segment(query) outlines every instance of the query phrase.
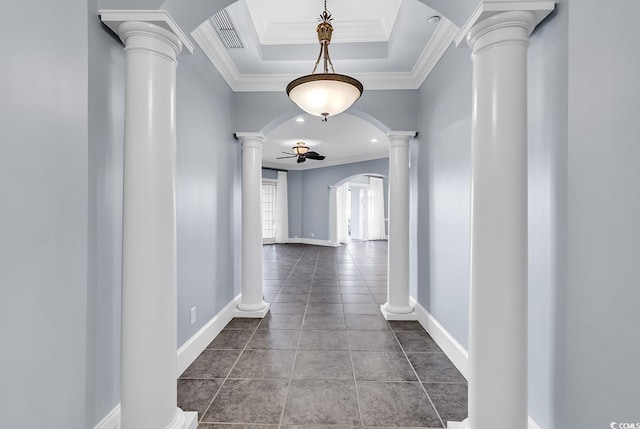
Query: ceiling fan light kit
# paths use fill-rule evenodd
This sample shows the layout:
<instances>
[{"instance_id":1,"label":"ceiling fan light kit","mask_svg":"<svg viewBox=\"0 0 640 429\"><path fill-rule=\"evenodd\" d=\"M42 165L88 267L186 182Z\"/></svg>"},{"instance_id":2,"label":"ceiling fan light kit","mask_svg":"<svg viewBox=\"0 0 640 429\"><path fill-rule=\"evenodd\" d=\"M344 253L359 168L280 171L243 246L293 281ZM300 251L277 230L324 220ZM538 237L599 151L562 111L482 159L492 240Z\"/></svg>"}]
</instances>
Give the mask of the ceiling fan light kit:
<instances>
[{"instance_id":1,"label":"ceiling fan light kit","mask_svg":"<svg viewBox=\"0 0 640 429\"><path fill-rule=\"evenodd\" d=\"M305 146L303 142L299 142L292 148L296 155L301 156L305 154L309 151L309 147Z\"/></svg>"},{"instance_id":2,"label":"ceiling fan light kit","mask_svg":"<svg viewBox=\"0 0 640 429\"><path fill-rule=\"evenodd\" d=\"M320 22L317 27L318 38L320 45L320 52L312 73L295 79L287 85L286 91L291 100L307 113L323 117L323 122L327 122L327 117L342 113L352 105L363 94L363 85L356 79L346 75L336 74L329 55L328 47L330 43L333 30L331 22L333 18L327 9L325 0L323 12L320 16ZM315 73L321 60L323 61L324 73Z\"/></svg>"}]
</instances>

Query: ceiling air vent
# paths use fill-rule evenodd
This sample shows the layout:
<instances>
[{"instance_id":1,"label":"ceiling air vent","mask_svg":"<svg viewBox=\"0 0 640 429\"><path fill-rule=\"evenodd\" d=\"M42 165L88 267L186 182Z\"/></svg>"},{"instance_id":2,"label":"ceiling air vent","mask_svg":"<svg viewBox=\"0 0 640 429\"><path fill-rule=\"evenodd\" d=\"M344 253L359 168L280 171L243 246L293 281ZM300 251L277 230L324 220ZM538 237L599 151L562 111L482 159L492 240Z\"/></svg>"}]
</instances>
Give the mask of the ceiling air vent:
<instances>
[{"instance_id":1,"label":"ceiling air vent","mask_svg":"<svg viewBox=\"0 0 640 429\"><path fill-rule=\"evenodd\" d=\"M226 9L223 9L212 16L211 21L216 29L223 43L227 49L232 49L245 48Z\"/></svg>"}]
</instances>

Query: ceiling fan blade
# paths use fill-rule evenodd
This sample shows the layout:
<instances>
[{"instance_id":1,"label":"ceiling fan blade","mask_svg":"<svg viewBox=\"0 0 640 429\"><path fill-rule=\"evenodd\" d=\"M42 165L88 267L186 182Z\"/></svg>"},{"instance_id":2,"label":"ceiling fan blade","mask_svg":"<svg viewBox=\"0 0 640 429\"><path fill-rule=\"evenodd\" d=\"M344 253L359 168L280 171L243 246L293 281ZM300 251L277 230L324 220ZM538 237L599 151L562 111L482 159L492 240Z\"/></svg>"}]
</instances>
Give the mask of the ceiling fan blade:
<instances>
[{"instance_id":1,"label":"ceiling fan blade","mask_svg":"<svg viewBox=\"0 0 640 429\"><path fill-rule=\"evenodd\" d=\"M296 157L298 155L294 155L292 156L278 157L275 159L284 159Z\"/></svg>"},{"instance_id":2,"label":"ceiling fan blade","mask_svg":"<svg viewBox=\"0 0 640 429\"><path fill-rule=\"evenodd\" d=\"M302 163L306 161L306 158L301 156L299 158L298 156L297 163Z\"/></svg>"},{"instance_id":3,"label":"ceiling fan blade","mask_svg":"<svg viewBox=\"0 0 640 429\"><path fill-rule=\"evenodd\" d=\"M285 152L281 152L281 153L289 155L297 156L299 156L293 153Z\"/></svg>"},{"instance_id":4,"label":"ceiling fan blade","mask_svg":"<svg viewBox=\"0 0 640 429\"><path fill-rule=\"evenodd\" d=\"M325 156L320 155L318 152L314 151L309 151L304 154L305 159L306 158L316 160L324 160L325 158Z\"/></svg>"}]
</instances>

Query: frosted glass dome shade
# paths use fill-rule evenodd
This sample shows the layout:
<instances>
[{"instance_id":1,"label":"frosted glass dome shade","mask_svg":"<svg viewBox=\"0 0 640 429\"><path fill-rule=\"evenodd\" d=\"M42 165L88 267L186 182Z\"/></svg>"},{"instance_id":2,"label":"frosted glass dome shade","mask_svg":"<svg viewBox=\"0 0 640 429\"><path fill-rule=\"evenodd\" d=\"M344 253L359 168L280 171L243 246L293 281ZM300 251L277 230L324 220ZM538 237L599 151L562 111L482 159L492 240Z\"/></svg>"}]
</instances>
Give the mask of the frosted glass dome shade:
<instances>
[{"instance_id":1,"label":"frosted glass dome shade","mask_svg":"<svg viewBox=\"0 0 640 429\"><path fill-rule=\"evenodd\" d=\"M332 73L320 73L303 76L292 81L287 87L287 93L292 101L298 105L301 109L308 113L313 115L326 117L335 115L343 112L349 108L361 95L363 91L363 86L359 81L349 76Z\"/></svg>"}]
</instances>

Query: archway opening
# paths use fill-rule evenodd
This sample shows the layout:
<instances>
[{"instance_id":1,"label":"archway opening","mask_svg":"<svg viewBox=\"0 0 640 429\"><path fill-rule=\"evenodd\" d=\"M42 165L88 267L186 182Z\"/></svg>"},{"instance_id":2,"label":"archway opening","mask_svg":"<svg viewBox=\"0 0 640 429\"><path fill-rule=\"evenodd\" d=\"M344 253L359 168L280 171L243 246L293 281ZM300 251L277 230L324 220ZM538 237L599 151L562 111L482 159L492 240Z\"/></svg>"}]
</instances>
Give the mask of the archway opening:
<instances>
[{"instance_id":1,"label":"archway opening","mask_svg":"<svg viewBox=\"0 0 640 429\"><path fill-rule=\"evenodd\" d=\"M330 216L331 222L330 227L332 242L338 244L359 241L386 240L387 236L387 176L378 172L353 175L342 179L333 186L330 195L331 200L330 209Z\"/></svg>"}]
</instances>

